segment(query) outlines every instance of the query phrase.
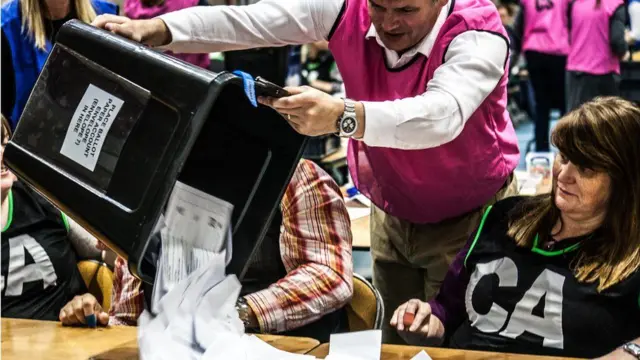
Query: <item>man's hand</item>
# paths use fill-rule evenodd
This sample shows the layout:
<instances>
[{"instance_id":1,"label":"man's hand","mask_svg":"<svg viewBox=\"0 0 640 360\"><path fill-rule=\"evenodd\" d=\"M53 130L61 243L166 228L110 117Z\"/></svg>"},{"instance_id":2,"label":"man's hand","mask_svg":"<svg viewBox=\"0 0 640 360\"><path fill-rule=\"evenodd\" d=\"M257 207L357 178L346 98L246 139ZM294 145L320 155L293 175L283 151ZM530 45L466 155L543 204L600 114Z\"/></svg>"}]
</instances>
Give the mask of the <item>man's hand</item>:
<instances>
[{"instance_id":1,"label":"man's hand","mask_svg":"<svg viewBox=\"0 0 640 360\"><path fill-rule=\"evenodd\" d=\"M310 136L318 136L328 134L333 134L337 132L337 121L344 111L344 101L340 99L308 86L290 87L284 88L292 95L281 98L270 98L260 97L258 100L261 104L272 107L284 117L296 131L302 134Z\"/></svg>"},{"instance_id":2,"label":"man's hand","mask_svg":"<svg viewBox=\"0 0 640 360\"><path fill-rule=\"evenodd\" d=\"M390 321L390 325L396 328L400 334L411 344L423 345L423 339L432 339L439 343L444 337L444 327L441 321L437 317L432 315L430 304L417 299L413 299L400 306L395 311ZM415 314L413 320L411 315L405 316L408 314ZM411 323L407 322L412 319Z\"/></svg>"},{"instance_id":3,"label":"man's hand","mask_svg":"<svg viewBox=\"0 0 640 360\"><path fill-rule=\"evenodd\" d=\"M132 20L126 17L109 14L102 14L95 18L91 25L104 29L132 40L152 47L166 45L171 42L171 34L165 23L160 19Z\"/></svg>"},{"instance_id":4,"label":"man's hand","mask_svg":"<svg viewBox=\"0 0 640 360\"><path fill-rule=\"evenodd\" d=\"M74 325L83 324L91 326L100 325L106 326L109 320L109 316L102 308L93 295L88 293L81 296L77 296L63 307L60 312L59 319L63 325Z\"/></svg>"}]
</instances>

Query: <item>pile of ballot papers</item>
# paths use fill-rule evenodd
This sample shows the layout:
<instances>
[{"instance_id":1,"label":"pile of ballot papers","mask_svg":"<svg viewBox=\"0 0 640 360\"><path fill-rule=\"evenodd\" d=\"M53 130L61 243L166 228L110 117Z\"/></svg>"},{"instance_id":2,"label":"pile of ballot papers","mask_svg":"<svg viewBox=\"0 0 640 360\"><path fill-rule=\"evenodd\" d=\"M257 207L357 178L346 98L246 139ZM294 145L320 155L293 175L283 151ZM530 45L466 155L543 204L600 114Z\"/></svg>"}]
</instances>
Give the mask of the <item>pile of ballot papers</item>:
<instances>
[{"instance_id":1,"label":"pile of ballot papers","mask_svg":"<svg viewBox=\"0 0 640 360\"><path fill-rule=\"evenodd\" d=\"M138 340L141 359L267 359L314 358L289 353L276 349L254 336L245 334L235 306L242 286L234 275L225 275L225 269L232 255L230 220L233 206L226 202L178 181L175 186L160 225L157 227L162 245L157 268L150 309L144 311L138 322Z\"/></svg>"},{"instance_id":2,"label":"pile of ballot papers","mask_svg":"<svg viewBox=\"0 0 640 360\"><path fill-rule=\"evenodd\" d=\"M143 313L139 321L138 339L141 359L264 359L314 358L284 352L274 348L254 336L245 334L243 325L238 316L235 306L241 286L235 275L224 275L225 261L225 251L214 256L211 263L198 269L162 296L155 309Z\"/></svg>"},{"instance_id":3,"label":"pile of ballot papers","mask_svg":"<svg viewBox=\"0 0 640 360\"><path fill-rule=\"evenodd\" d=\"M169 201L166 213L156 231L161 235L162 249L159 259L150 308L141 315L138 325L138 339L140 359L167 359L176 360L208 359L273 360L315 359L314 356L289 353L275 348L253 335L245 334L243 324L239 318L235 305L240 293L241 285L235 275L225 275L225 269L231 258L231 233L229 225L233 206L182 183L177 183ZM379 360L381 352L381 334L380 330L331 335L329 355L325 359L334 360ZM424 352L420 352L414 359L431 359Z\"/></svg>"}]
</instances>

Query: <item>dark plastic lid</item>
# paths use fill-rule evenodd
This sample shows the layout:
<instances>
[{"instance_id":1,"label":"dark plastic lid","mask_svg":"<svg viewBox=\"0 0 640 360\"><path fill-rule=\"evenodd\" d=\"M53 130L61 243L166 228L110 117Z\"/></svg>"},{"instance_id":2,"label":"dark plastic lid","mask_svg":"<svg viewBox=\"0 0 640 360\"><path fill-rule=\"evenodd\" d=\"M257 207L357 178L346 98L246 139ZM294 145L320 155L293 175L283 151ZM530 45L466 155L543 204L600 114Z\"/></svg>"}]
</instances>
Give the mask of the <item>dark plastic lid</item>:
<instances>
[{"instance_id":1,"label":"dark plastic lid","mask_svg":"<svg viewBox=\"0 0 640 360\"><path fill-rule=\"evenodd\" d=\"M233 257L227 271L242 277L251 255L262 239L300 157L306 138L298 134L274 111L266 107L253 107L245 96L240 78L228 72L216 74L157 52L139 44L72 19L58 33L57 40L35 86L14 134L5 151L5 161L11 170L72 218L123 257L128 258L131 273L151 283L155 274L155 264L144 263L149 238L177 180L232 203Z\"/></svg>"}]
</instances>

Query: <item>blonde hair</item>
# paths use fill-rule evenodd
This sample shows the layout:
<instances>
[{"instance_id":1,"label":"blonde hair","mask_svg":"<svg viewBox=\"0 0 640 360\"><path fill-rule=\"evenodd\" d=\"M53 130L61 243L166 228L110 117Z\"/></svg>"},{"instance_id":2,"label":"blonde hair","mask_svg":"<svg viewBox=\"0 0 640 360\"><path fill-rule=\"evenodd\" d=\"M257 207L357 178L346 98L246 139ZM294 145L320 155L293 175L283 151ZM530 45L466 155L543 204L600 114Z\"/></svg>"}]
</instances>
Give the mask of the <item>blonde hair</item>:
<instances>
[{"instance_id":1,"label":"blonde hair","mask_svg":"<svg viewBox=\"0 0 640 360\"><path fill-rule=\"evenodd\" d=\"M632 135L640 133L640 108L628 101L615 97L601 97L586 103L560 120L553 132L551 139L563 156L577 166L607 173L612 179L611 192L606 216L597 236L584 240L572 265L573 272L579 282L586 283L597 283L597 290L602 291L622 281L640 269L640 161L640 142ZM531 248L535 238L537 234L542 242L551 238L551 231L557 220L561 222L560 211L555 204L555 185L551 193L530 198L515 212L522 214L511 219L508 233L520 247Z\"/></svg>"},{"instance_id":2,"label":"blonde hair","mask_svg":"<svg viewBox=\"0 0 640 360\"><path fill-rule=\"evenodd\" d=\"M45 50L47 41L45 23L45 17L48 11L44 0L19 0L22 16L22 31L27 33L27 36L33 39L37 48ZM86 23L92 22L97 15L93 6L91 0L72 0L71 5L75 10L77 18Z\"/></svg>"}]
</instances>

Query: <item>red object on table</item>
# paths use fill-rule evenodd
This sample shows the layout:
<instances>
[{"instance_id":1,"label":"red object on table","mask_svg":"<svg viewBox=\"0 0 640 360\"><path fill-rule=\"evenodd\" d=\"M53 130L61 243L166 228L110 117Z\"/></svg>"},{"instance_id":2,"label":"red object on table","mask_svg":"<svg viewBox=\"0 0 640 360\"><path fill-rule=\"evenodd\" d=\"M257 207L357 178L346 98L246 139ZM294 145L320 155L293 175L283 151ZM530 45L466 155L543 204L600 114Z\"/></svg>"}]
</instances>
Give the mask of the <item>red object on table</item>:
<instances>
[{"instance_id":1,"label":"red object on table","mask_svg":"<svg viewBox=\"0 0 640 360\"><path fill-rule=\"evenodd\" d=\"M403 322L404 326L411 326L415 318L415 314L411 313L405 313L403 317Z\"/></svg>"}]
</instances>

